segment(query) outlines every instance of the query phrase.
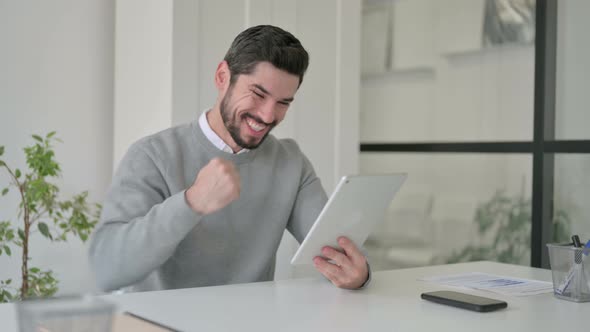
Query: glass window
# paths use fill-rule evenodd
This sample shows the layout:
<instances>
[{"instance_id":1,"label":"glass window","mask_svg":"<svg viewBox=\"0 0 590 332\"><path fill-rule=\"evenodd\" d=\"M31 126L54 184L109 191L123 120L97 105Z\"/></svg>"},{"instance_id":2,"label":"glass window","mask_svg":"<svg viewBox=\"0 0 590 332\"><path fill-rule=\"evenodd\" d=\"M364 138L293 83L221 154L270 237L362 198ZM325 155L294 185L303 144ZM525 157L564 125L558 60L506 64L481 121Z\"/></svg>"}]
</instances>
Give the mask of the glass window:
<instances>
[{"instance_id":1,"label":"glass window","mask_svg":"<svg viewBox=\"0 0 590 332\"><path fill-rule=\"evenodd\" d=\"M588 197L590 193L590 155L586 154L556 154L555 159L554 205L554 236L558 242L562 241L567 242L572 234L578 234L583 241L590 241L590 206L588 203Z\"/></svg>"},{"instance_id":2,"label":"glass window","mask_svg":"<svg viewBox=\"0 0 590 332\"><path fill-rule=\"evenodd\" d=\"M393 1L366 1L363 13L363 51L361 55L363 72L361 86L361 124L360 137L362 143L395 142L488 141L512 141L533 140L534 55L534 1L523 1L527 5L517 10L502 7L516 5L505 1L438 0L397 0ZM499 24L510 25L511 35L490 28Z\"/></svg>"},{"instance_id":3,"label":"glass window","mask_svg":"<svg viewBox=\"0 0 590 332\"><path fill-rule=\"evenodd\" d=\"M587 18L590 8L590 1L584 0L569 0L567 1L558 1L557 47L556 62L556 105L555 118L556 124L555 133L557 139L590 139L590 133L587 126L590 121L590 114L587 103L588 95L588 78L590 74L590 40L587 36L587 32L590 27L590 23Z\"/></svg>"},{"instance_id":4,"label":"glass window","mask_svg":"<svg viewBox=\"0 0 590 332\"><path fill-rule=\"evenodd\" d=\"M532 160L530 155L516 154L496 154L362 153L360 159L361 173L369 174L374 173L408 172L408 179L392 203L384 221L365 243L372 267L378 270L475 260L489 260L526 265L530 263L531 211L531 180Z\"/></svg>"}]
</instances>

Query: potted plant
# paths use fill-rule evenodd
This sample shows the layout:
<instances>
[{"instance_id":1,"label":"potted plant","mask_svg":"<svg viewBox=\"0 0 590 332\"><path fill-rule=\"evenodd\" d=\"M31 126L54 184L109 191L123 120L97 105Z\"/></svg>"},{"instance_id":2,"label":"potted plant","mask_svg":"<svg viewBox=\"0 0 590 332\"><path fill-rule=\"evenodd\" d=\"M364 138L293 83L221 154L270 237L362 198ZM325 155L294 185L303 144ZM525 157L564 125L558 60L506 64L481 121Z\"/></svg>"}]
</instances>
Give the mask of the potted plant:
<instances>
[{"instance_id":1,"label":"potted plant","mask_svg":"<svg viewBox=\"0 0 590 332\"><path fill-rule=\"evenodd\" d=\"M15 247L19 247L22 251L21 260L21 282L20 287L15 286L10 279L0 281L0 302L6 302L34 297L45 297L54 295L58 288L58 281L51 270L43 271L39 268L30 266L31 256L29 250L30 236L37 232L52 242L67 241L67 235L73 235L85 242L98 220L101 205L87 203L88 192L83 192L74 196L69 200L58 200L59 187L48 180L61 176L61 170L54 153L52 143L60 140L55 137L55 131L43 137L33 134L34 144L24 148L28 170L23 173L20 169L11 167L4 160L0 159L0 171L4 170L9 175L9 182L6 188L1 189L1 195L6 196L12 189L19 198L18 215L19 223L13 224L10 220L0 221L0 255L6 255L11 256ZM0 145L0 158L4 154L5 147Z\"/></svg>"},{"instance_id":2,"label":"potted plant","mask_svg":"<svg viewBox=\"0 0 590 332\"><path fill-rule=\"evenodd\" d=\"M498 190L490 200L479 205L475 211L474 222L477 226L478 237L477 242L486 243L485 239L492 239L491 244L479 244L473 243L447 257L436 257L432 262L436 264L443 263L454 263L481 260L489 260L517 264L526 264L529 260L531 228L531 201L523 195L510 197L504 191ZM553 241L557 242L567 240L569 236L571 222L567 213L559 209L554 216L553 225Z\"/></svg>"}]
</instances>

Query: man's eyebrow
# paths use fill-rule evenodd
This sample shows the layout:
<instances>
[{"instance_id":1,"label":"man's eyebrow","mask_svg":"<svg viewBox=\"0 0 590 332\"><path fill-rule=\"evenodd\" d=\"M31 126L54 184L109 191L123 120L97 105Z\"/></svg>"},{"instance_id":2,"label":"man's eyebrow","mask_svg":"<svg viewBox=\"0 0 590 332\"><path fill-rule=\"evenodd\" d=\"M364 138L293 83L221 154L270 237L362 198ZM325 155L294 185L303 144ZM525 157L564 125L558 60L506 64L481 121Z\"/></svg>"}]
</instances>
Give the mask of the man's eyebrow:
<instances>
[{"instance_id":1,"label":"man's eyebrow","mask_svg":"<svg viewBox=\"0 0 590 332\"><path fill-rule=\"evenodd\" d=\"M253 84L253 86L260 90L265 94L272 96L269 91L259 84ZM294 98L292 97L288 98L285 98L280 101L284 102L290 102L294 100Z\"/></svg>"}]
</instances>

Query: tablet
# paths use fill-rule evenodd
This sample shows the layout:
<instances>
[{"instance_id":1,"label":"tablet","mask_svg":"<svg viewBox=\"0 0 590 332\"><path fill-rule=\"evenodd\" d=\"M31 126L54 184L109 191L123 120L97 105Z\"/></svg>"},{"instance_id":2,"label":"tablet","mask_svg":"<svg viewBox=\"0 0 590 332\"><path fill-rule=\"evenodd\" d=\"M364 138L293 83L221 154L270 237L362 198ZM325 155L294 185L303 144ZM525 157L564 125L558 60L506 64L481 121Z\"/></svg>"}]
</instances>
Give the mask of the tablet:
<instances>
[{"instance_id":1,"label":"tablet","mask_svg":"<svg viewBox=\"0 0 590 332\"><path fill-rule=\"evenodd\" d=\"M339 182L336 188L290 262L294 265L313 264L313 258L321 255L321 249L325 246L330 246L337 249L341 249L337 243L337 237L344 236L350 238L359 249L376 225L384 220L385 213L393 198L404 182L408 175L400 173L398 174L344 176Z\"/></svg>"}]
</instances>

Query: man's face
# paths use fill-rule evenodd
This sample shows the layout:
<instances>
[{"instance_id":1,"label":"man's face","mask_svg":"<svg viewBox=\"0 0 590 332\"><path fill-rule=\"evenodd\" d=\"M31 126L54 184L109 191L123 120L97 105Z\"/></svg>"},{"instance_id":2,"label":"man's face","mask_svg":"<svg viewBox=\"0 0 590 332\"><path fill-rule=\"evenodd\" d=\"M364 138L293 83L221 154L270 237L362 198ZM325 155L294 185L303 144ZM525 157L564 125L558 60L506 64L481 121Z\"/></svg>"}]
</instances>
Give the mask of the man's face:
<instances>
[{"instance_id":1,"label":"man's face","mask_svg":"<svg viewBox=\"0 0 590 332\"><path fill-rule=\"evenodd\" d=\"M278 69L268 62L260 62L252 73L239 75L234 83L229 86L220 104L220 111L225 126L234 142L242 148L253 149L259 146L275 126L283 120L298 88L299 82L299 77L282 70Z\"/></svg>"}]
</instances>

